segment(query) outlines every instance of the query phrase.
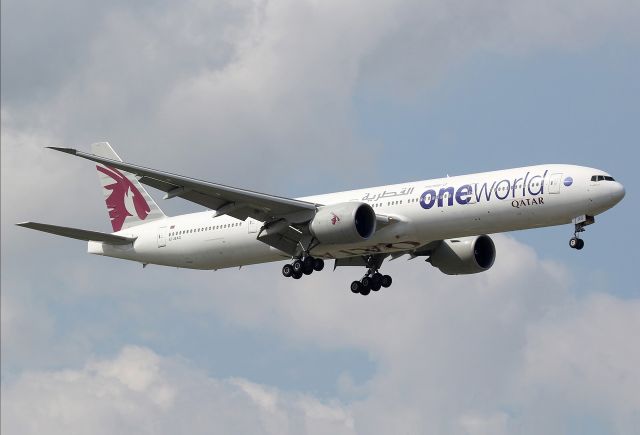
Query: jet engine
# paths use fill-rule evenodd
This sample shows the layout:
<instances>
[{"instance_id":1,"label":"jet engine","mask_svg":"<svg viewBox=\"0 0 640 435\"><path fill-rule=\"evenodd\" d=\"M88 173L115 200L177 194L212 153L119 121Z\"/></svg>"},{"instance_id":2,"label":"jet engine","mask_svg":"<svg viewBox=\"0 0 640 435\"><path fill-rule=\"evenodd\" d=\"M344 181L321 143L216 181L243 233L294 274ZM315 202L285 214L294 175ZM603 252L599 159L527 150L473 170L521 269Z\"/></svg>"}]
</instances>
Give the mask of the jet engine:
<instances>
[{"instance_id":1,"label":"jet engine","mask_svg":"<svg viewBox=\"0 0 640 435\"><path fill-rule=\"evenodd\" d=\"M315 216L309 225L309 229L318 241L324 244L347 244L360 242L369 239L374 233L376 229L376 216L375 212L371 206L365 203L357 202L347 202L337 204L329 205L319 208Z\"/></svg>"},{"instance_id":2,"label":"jet engine","mask_svg":"<svg viewBox=\"0 0 640 435\"><path fill-rule=\"evenodd\" d=\"M476 236L445 240L441 242L437 248L432 253L428 261L442 272L448 275L469 274L477 273L485 271L491 268L495 260L496 252L494 243L490 237L486 235Z\"/></svg>"}]
</instances>

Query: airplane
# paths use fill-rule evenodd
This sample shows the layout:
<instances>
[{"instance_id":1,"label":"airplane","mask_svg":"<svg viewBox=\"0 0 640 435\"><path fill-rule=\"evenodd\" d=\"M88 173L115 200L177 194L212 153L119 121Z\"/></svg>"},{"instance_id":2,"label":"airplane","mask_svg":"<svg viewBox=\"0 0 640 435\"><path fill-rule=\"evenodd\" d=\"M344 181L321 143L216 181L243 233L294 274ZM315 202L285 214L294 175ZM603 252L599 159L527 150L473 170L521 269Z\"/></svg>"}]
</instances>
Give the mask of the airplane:
<instances>
[{"instance_id":1,"label":"airplane","mask_svg":"<svg viewBox=\"0 0 640 435\"><path fill-rule=\"evenodd\" d=\"M447 275L470 274L487 271L493 266L496 256L495 244L487 234L573 223L574 231L568 245L578 251L585 246L580 234L595 221L595 216L613 207L625 197L624 186L604 171L575 165L549 164L397 184L293 199L200 180L124 162L107 142L92 144L92 153L58 147L49 148L95 162L114 233L100 232L33 222L21 222L19 226L86 241L89 253L150 264L193 269L212 270L285 260L289 260L282 268L283 276L298 279L323 269L325 260L334 260L334 267L357 266L366 268L366 275L350 284L350 291L363 295L391 286L393 278L380 272L383 261L407 255L409 259L425 256L427 262ZM206 211L170 217L164 214L142 184L165 192L164 199L179 198L207 207Z\"/></svg>"}]
</instances>

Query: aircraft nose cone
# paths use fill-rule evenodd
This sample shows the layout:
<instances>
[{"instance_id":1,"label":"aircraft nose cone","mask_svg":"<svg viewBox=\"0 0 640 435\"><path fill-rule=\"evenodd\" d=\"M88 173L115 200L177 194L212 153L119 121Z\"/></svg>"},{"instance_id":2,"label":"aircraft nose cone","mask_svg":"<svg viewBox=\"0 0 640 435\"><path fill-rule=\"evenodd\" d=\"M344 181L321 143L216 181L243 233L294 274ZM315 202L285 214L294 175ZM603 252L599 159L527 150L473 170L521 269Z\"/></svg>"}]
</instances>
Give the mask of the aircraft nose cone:
<instances>
[{"instance_id":1,"label":"aircraft nose cone","mask_svg":"<svg viewBox=\"0 0 640 435\"><path fill-rule=\"evenodd\" d=\"M624 197L626 192L624 186L620 183L616 182L612 190L611 196L613 200L614 199L615 203L617 203L621 201Z\"/></svg>"}]
</instances>

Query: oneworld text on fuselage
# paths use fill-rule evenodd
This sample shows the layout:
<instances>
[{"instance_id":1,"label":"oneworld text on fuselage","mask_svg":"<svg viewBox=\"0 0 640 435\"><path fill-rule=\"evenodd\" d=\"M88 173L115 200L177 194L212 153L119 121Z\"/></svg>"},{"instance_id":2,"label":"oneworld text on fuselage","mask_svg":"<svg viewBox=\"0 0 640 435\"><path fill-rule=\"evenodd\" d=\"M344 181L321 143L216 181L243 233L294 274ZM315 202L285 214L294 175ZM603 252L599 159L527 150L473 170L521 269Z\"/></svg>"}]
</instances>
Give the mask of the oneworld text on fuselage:
<instances>
[{"instance_id":1,"label":"oneworld text on fuselage","mask_svg":"<svg viewBox=\"0 0 640 435\"><path fill-rule=\"evenodd\" d=\"M546 169L542 175L532 175L530 171L526 173L524 177L494 181L490 184L486 182L482 183L465 184L458 187L448 186L437 189L430 188L423 192L419 202L422 208L429 209L435 207L453 206L454 202L461 205L465 205L473 202L491 201L493 197L499 200L512 199L511 205L516 208L523 206L544 204L543 199L536 197L544 194L545 181L548 171ZM528 200L516 199L516 196L525 197L529 195L533 197Z\"/></svg>"}]
</instances>

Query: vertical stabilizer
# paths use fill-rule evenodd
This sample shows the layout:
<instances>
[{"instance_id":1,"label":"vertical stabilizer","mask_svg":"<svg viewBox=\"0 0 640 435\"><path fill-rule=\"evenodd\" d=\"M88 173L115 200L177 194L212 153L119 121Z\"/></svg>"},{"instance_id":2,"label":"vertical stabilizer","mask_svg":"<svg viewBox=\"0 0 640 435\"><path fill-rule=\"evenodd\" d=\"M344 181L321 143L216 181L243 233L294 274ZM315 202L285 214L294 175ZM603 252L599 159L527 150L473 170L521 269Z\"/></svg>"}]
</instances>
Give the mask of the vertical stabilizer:
<instances>
[{"instance_id":1,"label":"vertical stabilizer","mask_svg":"<svg viewBox=\"0 0 640 435\"><path fill-rule=\"evenodd\" d=\"M135 175L99 163L96 167L98 173L109 215L114 232L144 223L165 218L166 216L139 182ZM116 153L107 142L92 144L92 153L101 157L122 161Z\"/></svg>"}]
</instances>

